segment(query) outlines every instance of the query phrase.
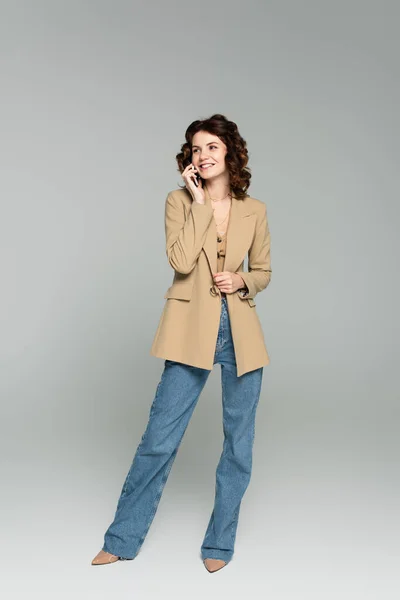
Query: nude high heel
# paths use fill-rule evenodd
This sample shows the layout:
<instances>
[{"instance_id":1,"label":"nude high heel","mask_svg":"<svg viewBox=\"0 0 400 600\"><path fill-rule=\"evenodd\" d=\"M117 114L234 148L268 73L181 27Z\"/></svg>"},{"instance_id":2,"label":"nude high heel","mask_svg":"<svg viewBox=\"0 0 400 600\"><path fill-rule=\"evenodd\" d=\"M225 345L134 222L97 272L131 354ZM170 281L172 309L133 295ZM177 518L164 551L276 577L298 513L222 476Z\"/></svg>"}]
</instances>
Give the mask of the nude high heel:
<instances>
[{"instance_id":1,"label":"nude high heel","mask_svg":"<svg viewBox=\"0 0 400 600\"><path fill-rule=\"evenodd\" d=\"M121 560L121 558L117 556L102 550L101 550L92 561L91 565L101 565L113 563L119 560Z\"/></svg>"},{"instance_id":2,"label":"nude high heel","mask_svg":"<svg viewBox=\"0 0 400 600\"><path fill-rule=\"evenodd\" d=\"M220 559L207 558L202 561L203 562L207 570L211 573L215 572L221 569L228 564L224 561Z\"/></svg>"}]
</instances>

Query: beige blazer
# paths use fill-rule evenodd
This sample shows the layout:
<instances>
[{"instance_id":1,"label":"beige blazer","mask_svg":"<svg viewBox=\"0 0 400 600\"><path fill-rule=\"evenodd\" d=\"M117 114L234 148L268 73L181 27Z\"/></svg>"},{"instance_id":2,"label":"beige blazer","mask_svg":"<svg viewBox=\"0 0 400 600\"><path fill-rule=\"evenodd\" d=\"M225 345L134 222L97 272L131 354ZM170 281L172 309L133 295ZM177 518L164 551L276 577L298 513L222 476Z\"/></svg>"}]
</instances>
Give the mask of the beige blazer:
<instances>
[{"instance_id":1,"label":"beige blazer","mask_svg":"<svg viewBox=\"0 0 400 600\"><path fill-rule=\"evenodd\" d=\"M221 313L221 294L211 275L217 272L217 230L210 198L206 195L206 201L204 205L192 201L190 193L185 189L179 188L168 193L165 204L165 218L166 252L169 263L174 270L173 282L164 295L166 300L150 350L152 356L177 361L212 371ZM255 295L267 287L271 279L270 248L270 236L265 203L248 195L243 201L233 195L228 225L224 270L240 273L249 290L247 297L241 290L226 295L236 360L238 376L270 363L260 322L256 309ZM243 272L244 259L248 255L249 271Z\"/></svg>"}]
</instances>

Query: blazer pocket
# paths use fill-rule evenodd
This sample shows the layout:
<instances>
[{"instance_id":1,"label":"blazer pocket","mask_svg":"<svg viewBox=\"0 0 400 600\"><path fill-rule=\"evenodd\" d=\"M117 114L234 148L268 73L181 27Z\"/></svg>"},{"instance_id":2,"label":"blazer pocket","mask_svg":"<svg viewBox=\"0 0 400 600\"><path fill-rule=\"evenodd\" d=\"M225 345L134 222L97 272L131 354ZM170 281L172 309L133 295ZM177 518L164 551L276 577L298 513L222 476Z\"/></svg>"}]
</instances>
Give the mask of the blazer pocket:
<instances>
[{"instance_id":1,"label":"blazer pocket","mask_svg":"<svg viewBox=\"0 0 400 600\"><path fill-rule=\"evenodd\" d=\"M185 287L173 284L166 292L164 295L165 300L170 298L189 301L191 300L192 292L192 287Z\"/></svg>"}]
</instances>

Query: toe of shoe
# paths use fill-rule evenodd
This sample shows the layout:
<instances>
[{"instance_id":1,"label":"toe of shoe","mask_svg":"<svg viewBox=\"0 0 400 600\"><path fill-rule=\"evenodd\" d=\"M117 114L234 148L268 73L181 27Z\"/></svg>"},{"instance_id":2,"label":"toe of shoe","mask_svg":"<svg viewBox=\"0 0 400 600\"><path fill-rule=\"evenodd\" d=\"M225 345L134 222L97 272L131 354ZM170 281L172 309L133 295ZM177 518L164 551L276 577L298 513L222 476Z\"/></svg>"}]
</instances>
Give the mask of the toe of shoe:
<instances>
[{"instance_id":1,"label":"toe of shoe","mask_svg":"<svg viewBox=\"0 0 400 600\"><path fill-rule=\"evenodd\" d=\"M119 557L109 553L102 550L101 550L92 561L91 565L96 565L109 564L115 562L119 560Z\"/></svg>"},{"instance_id":2,"label":"toe of shoe","mask_svg":"<svg viewBox=\"0 0 400 600\"><path fill-rule=\"evenodd\" d=\"M214 572L219 570L228 564L223 560L219 559L206 558L203 562L206 568L209 572Z\"/></svg>"}]
</instances>

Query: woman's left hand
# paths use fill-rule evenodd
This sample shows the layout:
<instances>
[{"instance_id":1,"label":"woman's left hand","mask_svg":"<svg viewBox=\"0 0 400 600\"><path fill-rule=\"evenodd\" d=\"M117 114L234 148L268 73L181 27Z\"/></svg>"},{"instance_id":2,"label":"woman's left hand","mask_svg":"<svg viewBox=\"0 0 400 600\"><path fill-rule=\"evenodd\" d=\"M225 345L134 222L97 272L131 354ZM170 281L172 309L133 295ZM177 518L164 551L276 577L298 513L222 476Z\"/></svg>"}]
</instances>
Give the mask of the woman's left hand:
<instances>
[{"instance_id":1,"label":"woman's left hand","mask_svg":"<svg viewBox=\"0 0 400 600\"><path fill-rule=\"evenodd\" d=\"M246 286L245 282L239 274L226 271L221 272L213 274L215 284L217 285L221 292L229 293L233 293L242 288Z\"/></svg>"}]
</instances>

